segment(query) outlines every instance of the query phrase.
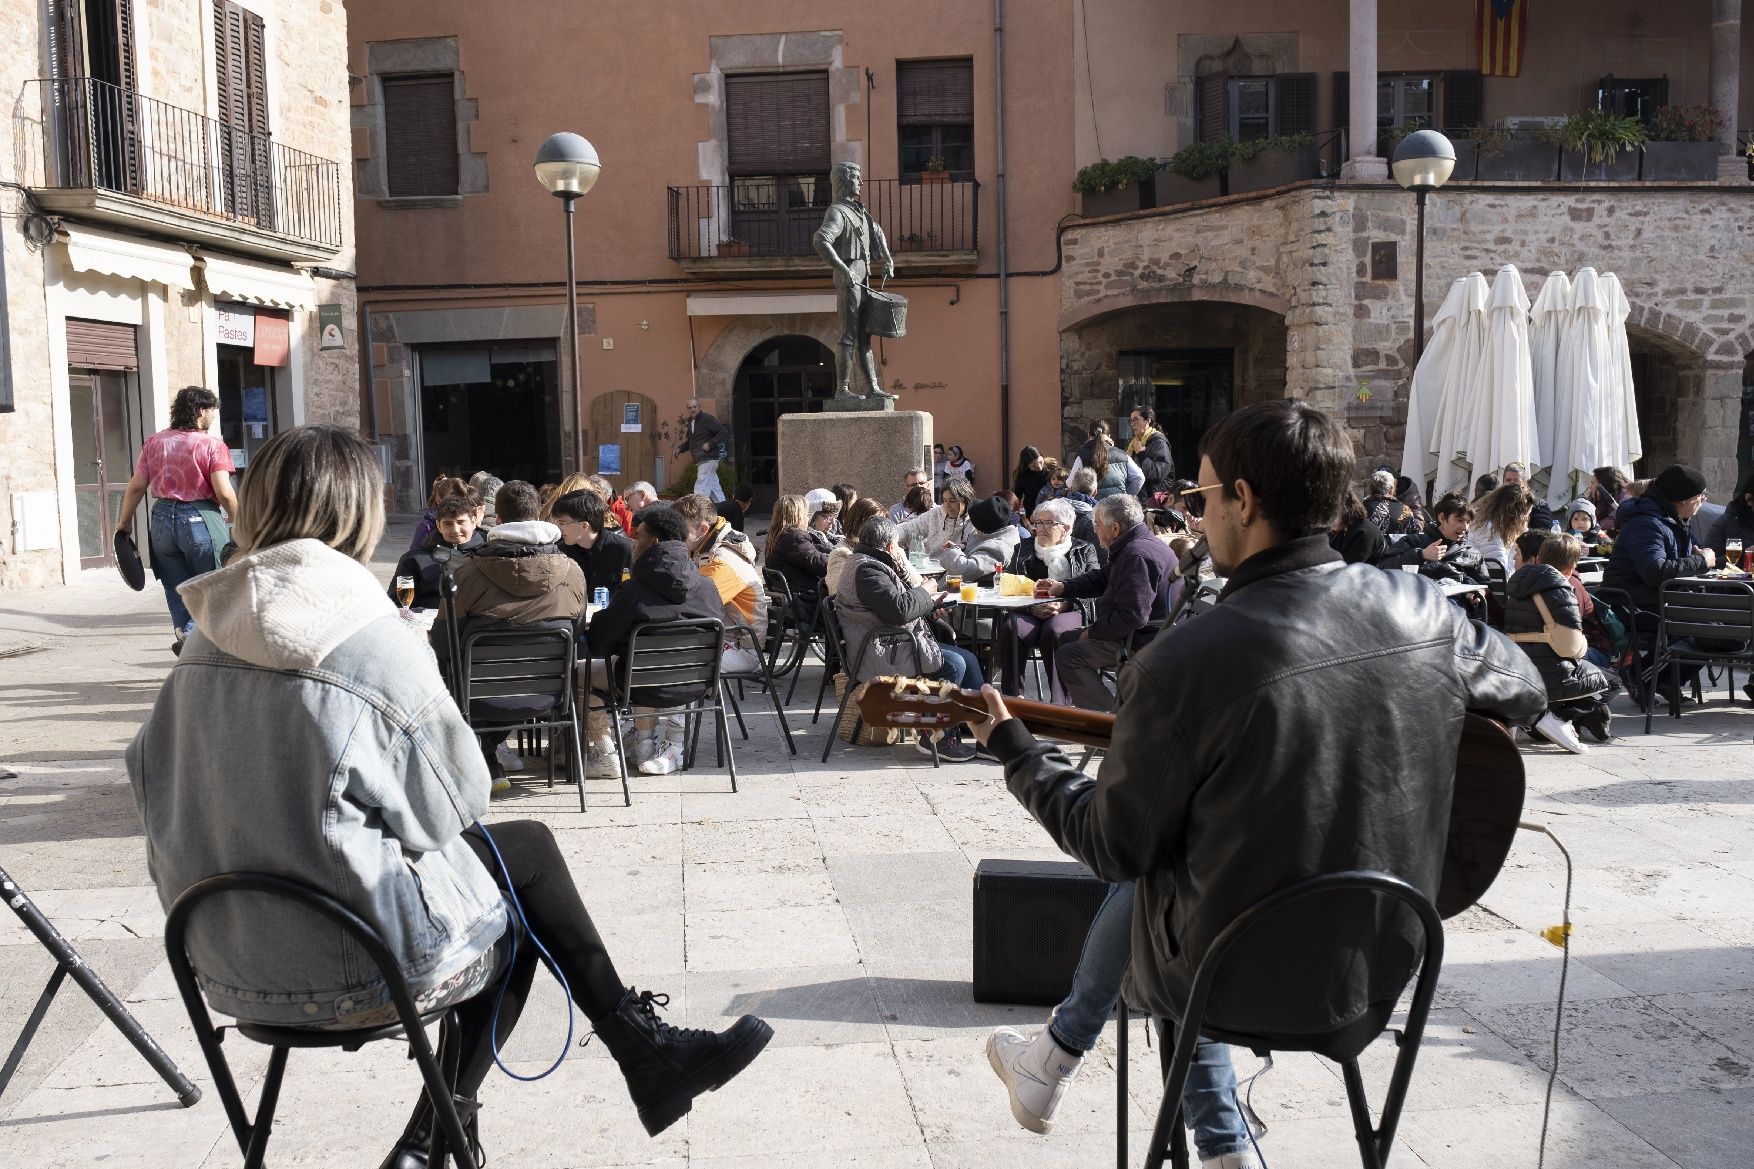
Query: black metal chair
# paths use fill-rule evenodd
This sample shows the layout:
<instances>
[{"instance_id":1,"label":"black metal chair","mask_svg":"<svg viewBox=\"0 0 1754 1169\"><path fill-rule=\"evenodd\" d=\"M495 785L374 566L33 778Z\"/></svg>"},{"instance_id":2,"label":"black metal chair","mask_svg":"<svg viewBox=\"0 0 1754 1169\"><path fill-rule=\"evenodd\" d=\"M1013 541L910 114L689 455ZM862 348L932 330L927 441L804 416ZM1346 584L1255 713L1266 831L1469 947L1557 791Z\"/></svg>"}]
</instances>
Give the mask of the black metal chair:
<instances>
[{"instance_id":1,"label":"black metal chair","mask_svg":"<svg viewBox=\"0 0 1754 1169\"><path fill-rule=\"evenodd\" d=\"M823 634L819 603L806 620L801 596L794 593L784 575L776 569L764 569L764 582L769 598L769 630L767 656L768 671L773 679L791 676L786 703L793 701L804 661L814 640ZM786 659L781 661L782 650Z\"/></svg>"},{"instance_id":2,"label":"black metal chair","mask_svg":"<svg viewBox=\"0 0 1754 1169\"><path fill-rule=\"evenodd\" d=\"M733 682L758 682L769 697L791 754L796 755L796 746L766 657L762 655L753 629L749 626L734 625L723 628L727 643L747 641L755 654L756 666L754 670L726 671L721 664L721 686L739 727L742 738L747 741L749 737L737 693L729 684Z\"/></svg>"},{"instance_id":3,"label":"black metal chair","mask_svg":"<svg viewBox=\"0 0 1754 1169\"><path fill-rule=\"evenodd\" d=\"M1360 1156L1365 1169L1382 1169L1387 1163L1441 969L1444 946L1442 924L1436 909L1416 888L1397 878L1381 872L1347 871L1306 878L1266 896L1240 914L1216 937L1199 966L1171 1048L1167 1038L1161 1049L1166 1082L1145 1164L1148 1169L1162 1169L1167 1156L1177 1169L1189 1169L1186 1133L1181 1121L1181 1102L1199 1037L1242 1046L1263 1055L1272 1051L1313 1051L1341 1066ZM1376 912L1384 898L1400 902L1417 916L1423 937L1414 991L1403 1028L1397 1036L1398 1049L1379 1123L1373 1123L1357 1056L1387 1028L1386 1022L1372 1034L1351 1026L1344 1032L1325 1032L1316 1026L1293 1035L1262 1035L1219 1030L1205 1025L1206 1011L1231 950L1246 939L1256 948L1249 957L1258 966L1275 950L1259 947L1259 936L1283 910L1314 899L1345 896L1368 902L1367 920L1381 922ZM1124 999L1119 1008L1120 1034L1118 1096L1123 1103L1117 1138L1117 1165L1127 1165L1125 1110L1127 1055L1127 1010ZM1280 947L1287 976L1317 986L1332 982L1336 971L1317 966L1287 945ZM1362 961L1366 969L1379 955L1342 950L1347 962Z\"/></svg>"},{"instance_id":4,"label":"black metal chair","mask_svg":"<svg viewBox=\"0 0 1754 1169\"><path fill-rule=\"evenodd\" d=\"M913 659L914 677L926 677L917 647L909 630L897 625L878 625L869 630L849 657L842 656L851 663L846 672L847 681L827 736L821 761L826 764L836 740L836 731L857 686L856 678L866 654L872 646L886 641L906 644ZM823 612L834 639L845 650L846 646L832 600L824 598ZM856 745L863 718L855 714L850 738ZM941 765L935 738L928 738L935 769Z\"/></svg>"},{"instance_id":5,"label":"black metal chair","mask_svg":"<svg viewBox=\"0 0 1754 1169\"><path fill-rule=\"evenodd\" d=\"M619 758L626 759L621 717L632 716L634 705L649 708L652 714L683 715L688 725L684 769L693 767L698 738L698 721L707 713L715 714L718 759L728 765L732 792L737 790L735 764L728 733L720 664L725 627L717 618L639 623L630 632L626 648L617 658L608 689L593 692L605 698ZM696 692L696 698L679 704L650 703L641 696L660 686ZM622 766L624 798L629 804L625 761Z\"/></svg>"},{"instance_id":6,"label":"black metal chair","mask_svg":"<svg viewBox=\"0 0 1754 1169\"><path fill-rule=\"evenodd\" d=\"M1745 665L1754 675L1754 586L1740 581L1693 580L1666 580L1659 589L1659 620L1645 698L1645 734L1651 732L1654 709L1654 691L1665 668L1670 670L1671 717L1680 718L1680 667L1684 664L1727 667L1730 698L1734 700L1734 665ZM1701 649L1701 643L1725 643L1723 649Z\"/></svg>"},{"instance_id":7,"label":"black metal chair","mask_svg":"<svg viewBox=\"0 0 1754 1169\"><path fill-rule=\"evenodd\" d=\"M1495 558L1482 558L1482 565L1488 579L1488 597L1497 604L1497 611L1502 614L1508 602L1508 574L1505 563Z\"/></svg>"},{"instance_id":8,"label":"black metal chair","mask_svg":"<svg viewBox=\"0 0 1754 1169\"><path fill-rule=\"evenodd\" d=\"M581 812L586 809L581 740L573 697L577 645L567 629L480 630L464 637L460 677L464 715L478 735L505 729L561 731L566 735L568 780L578 783ZM548 704L541 713L525 716L497 717L490 702L517 703L524 699ZM555 735L547 736L548 784L554 784Z\"/></svg>"},{"instance_id":9,"label":"black metal chair","mask_svg":"<svg viewBox=\"0 0 1754 1169\"><path fill-rule=\"evenodd\" d=\"M273 874L242 872L212 876L186 889L171 907L164 929L168 962L248 1169L259 1169L263 1164L291 1048L338 1048L352 1053L371 1042L405 1036L437 1118L427 1164L441 1167L449 1155L460 1169L477 1169L477 1160L453 1095L460 1054L454 1013L447 1010L422 1016L397 960L374 927L336 899L301 882ZM186 940L193 913L203 904L220 895L241 893L282 898L326 919L365 954L382 978L397 1012L397 1023L364 1029L332 1031L239 1022L232 1028L245 1037L272 1048L255 1117L249 1117L221 1046L226 1028L214 1026L187 951ZM441 1020L440 1044L436 1056L424 1028L434 1019Z\"/></svg>"}]
</instances>

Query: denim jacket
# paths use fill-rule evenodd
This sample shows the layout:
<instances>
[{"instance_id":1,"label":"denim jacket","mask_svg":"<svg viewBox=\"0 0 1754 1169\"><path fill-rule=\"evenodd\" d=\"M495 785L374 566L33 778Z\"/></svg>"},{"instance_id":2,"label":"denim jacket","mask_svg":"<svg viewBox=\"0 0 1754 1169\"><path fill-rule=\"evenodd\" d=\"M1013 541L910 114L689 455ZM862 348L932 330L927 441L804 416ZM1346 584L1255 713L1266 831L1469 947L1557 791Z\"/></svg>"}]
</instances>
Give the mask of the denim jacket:
<instances>
[{"instance_id":1,"label":"denim jacket","mask_svg":"<svg viewBox=\"0 0 1754 1169\"><path fill-rule=\"evenodd\" d=\"M495 882L460 837L463 830L488 810L491 781L481 752L418 635L403 627L378 581L362 564L308 538L268 547L186 583L180 590L198 623L125 758L146 832L148 868L167 909L186 888L211 875L242 870L270 872L303 881L339 899L379 929L418 996L475 965L506 929L505 909ZM252 1022L330 1027L389 1001L369 959L323 919L282 901L233 893L207 903L190 923L189 950L212 1008Z\"/></svg>"}]
</instances>

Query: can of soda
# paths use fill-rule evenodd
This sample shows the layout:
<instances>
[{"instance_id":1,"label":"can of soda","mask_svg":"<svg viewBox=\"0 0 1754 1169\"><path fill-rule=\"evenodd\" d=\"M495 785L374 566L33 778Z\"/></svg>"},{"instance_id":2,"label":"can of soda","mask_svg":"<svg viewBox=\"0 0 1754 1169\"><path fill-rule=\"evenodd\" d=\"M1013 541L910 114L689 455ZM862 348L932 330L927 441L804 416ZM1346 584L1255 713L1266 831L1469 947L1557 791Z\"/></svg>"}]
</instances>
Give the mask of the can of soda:
<instances>
[{"instance_id":1,"label":"can of soda","mask_svg":"<svg viewBox=\"0 0 1754 1169\"><path fill-rule=\"evenodd\" d=\"M592 599L592 604L599 608L603 608L607 606L609 602L609 593L607 587L598 587L593 590Z\"/></svg>"}]
</instances>

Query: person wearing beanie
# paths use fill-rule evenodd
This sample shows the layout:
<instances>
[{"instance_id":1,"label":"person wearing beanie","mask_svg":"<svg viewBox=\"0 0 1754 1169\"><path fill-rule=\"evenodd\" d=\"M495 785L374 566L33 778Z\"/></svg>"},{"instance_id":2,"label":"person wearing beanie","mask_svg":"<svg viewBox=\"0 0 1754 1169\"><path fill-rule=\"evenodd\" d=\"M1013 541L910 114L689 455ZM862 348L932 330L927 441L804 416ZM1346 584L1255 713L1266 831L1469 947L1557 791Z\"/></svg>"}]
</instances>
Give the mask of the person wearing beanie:
<instances>
[{"instance_id":1,"label":"person wearing beanie","mask_svg":"<svg viewBox=\"0 0 1754 1169\"><path fill-rule=\"evenodd\" d=\"M1605 542L1608 538L1597 523L1597 512L1595 506L1589 499L1580 497L1571 501L1567 508L1566 532L1581 541L1590 550L1596 545Z\"/></svg>"},{"instance_id":2,"label":"person wearing beanie","mask_svg":"<svg viewBox=\"0 0 1754 1169\"><path fill-rule=\"evenodd\" d=\"M1649 635L1658 629L1661 585L1668 580L1697 575L1714 567L1718 560L1710 548L1696 545L1688 524L1705 500L1706 482L1699 470L1680 464L1669 464L1652 479L1642 495L1627 499L1617 510L1617 529L1612 553L1604 573L1603 587L1626 591L1637 608L1636 621L1639 634ZM1684 688L1700 667L1682 665L1681 684ZM1634 678L1628 678L1628 689L1642 705L1643 695ZM1639 679L1651 667L1650 653L1640 663Z\"/></svg>"},{"instance_id":3,"label":"person wearing beanie","mask_svg":"<svg viewBox=\"0 0 1754 1169\"><path fill-rule=\"evenodd\" d=\"M984 585L992 582L995 573L1001 571L1010 560L1020 540L1020 534L1013 522L1013 508L1002 494L976 500L968 509L969 525L961 549L946 549L938 556L946 574L960 575L964 580Z\"/></svg>"}]
</instances>

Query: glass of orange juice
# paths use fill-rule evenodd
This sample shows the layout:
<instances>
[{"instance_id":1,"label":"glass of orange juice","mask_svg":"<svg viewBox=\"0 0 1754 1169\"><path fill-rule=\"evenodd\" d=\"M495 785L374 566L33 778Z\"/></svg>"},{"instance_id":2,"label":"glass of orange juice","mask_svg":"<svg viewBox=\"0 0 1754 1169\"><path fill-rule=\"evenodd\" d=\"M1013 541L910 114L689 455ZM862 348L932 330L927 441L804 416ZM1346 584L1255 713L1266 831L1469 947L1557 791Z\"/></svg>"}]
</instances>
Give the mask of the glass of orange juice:
<instances>
[{"instance_id":1,"label":"glass of orange juice","mask_svg":"<svg viewBox=\"0 0 1754 1169\"><path fill-rule=\"evenodd\" d=\"M964 582L960 584L960 600L965 603L972 603L977 599L978 591L978 586L973 582Z\"/></svg>"}]
</instances>

